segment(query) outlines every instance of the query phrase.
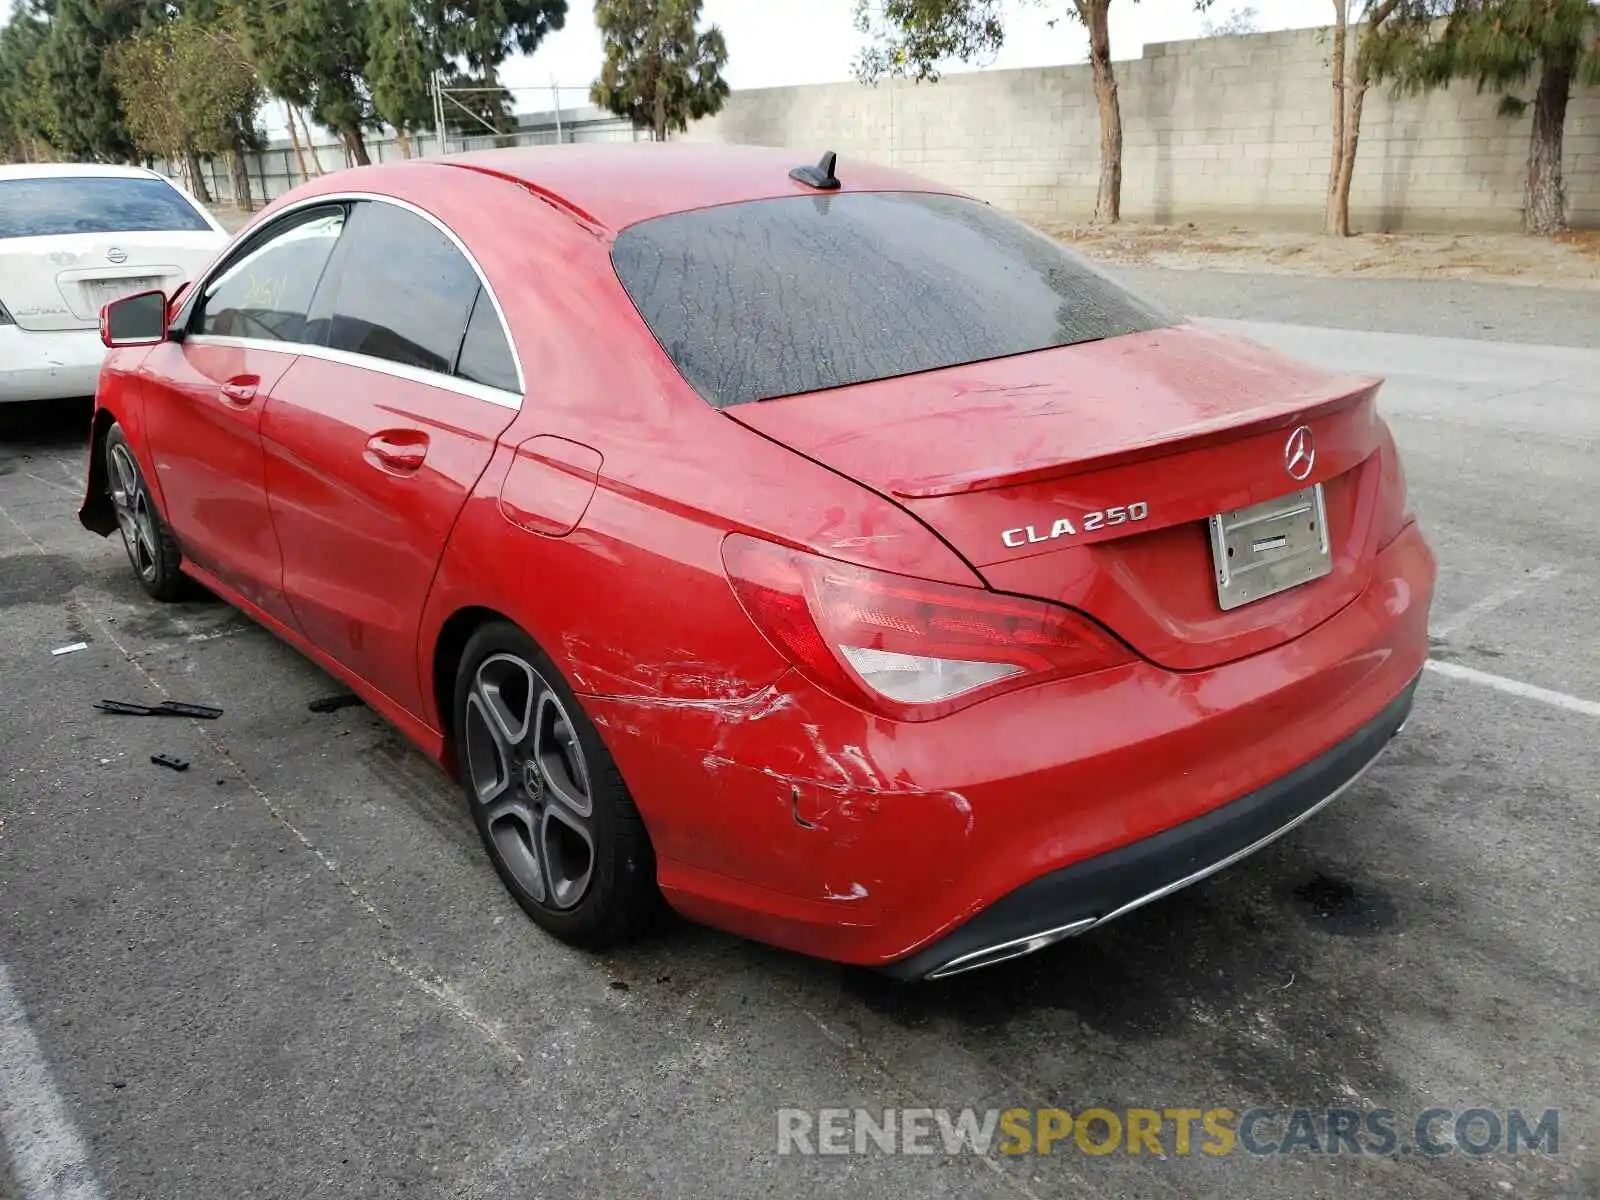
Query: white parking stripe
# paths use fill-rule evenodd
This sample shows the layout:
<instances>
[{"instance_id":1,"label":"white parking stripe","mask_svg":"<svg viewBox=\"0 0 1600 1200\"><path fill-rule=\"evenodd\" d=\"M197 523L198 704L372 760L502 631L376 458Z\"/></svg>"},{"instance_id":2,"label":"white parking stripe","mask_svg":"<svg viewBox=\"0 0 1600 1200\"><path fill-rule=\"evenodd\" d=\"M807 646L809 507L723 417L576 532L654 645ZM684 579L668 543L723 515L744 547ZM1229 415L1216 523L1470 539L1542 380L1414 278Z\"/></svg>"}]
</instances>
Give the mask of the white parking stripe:
<instances>
[{"instance_id":1,"label":"white parking stripe","mask_svg":"<svg viewBox=\"0 0 1600 1200\"><path fill-rule=\"evenodd\" d=\"M1478 617L1501 607L1541 583L1554 579L1563 573L1566 568L1553 564L1545 564L1528 572L1523 578L1513 581L1469 605L1430 630L1434 637L1447 638Z\"/></svg>"},{"instance_id":2,"label":"white parking stripe","mask_svg":"<svg viewBox=\"0 0 1600 1200\"><path fill-rule=\"evenodd\" d=\"M24 475L50 488L75 496L79 495L79 491L64 484L53 481L30 471L24 471Z\"/></svg>"},{"instance_id":3,"label":"white parking stripe","mask_svg":"<svg viewBox=\"0 0 1600 1200\"><path fill-rule=\"evenodd\" d=\"M1453 663L1430 659L1425 668L1445 676L1483 685L1508 693L1595 717L1600 717L1600 703L1583 699Z\"/></svg>"},{"instance_id":4,"label":"white parking stripe","mask_svg":"<svg viewBox=\"0 0 1600 1200\"><path fill-rule=\"evenodd\" d=\"M23 1200L103 1200L103 1193L90 1168L87 1152L55 1090L38 1043L28 1025L22 1003L12 987L5 965L0 964L0 1131L8 1151L12 1175Z\"/></svg>"}]
</instances>

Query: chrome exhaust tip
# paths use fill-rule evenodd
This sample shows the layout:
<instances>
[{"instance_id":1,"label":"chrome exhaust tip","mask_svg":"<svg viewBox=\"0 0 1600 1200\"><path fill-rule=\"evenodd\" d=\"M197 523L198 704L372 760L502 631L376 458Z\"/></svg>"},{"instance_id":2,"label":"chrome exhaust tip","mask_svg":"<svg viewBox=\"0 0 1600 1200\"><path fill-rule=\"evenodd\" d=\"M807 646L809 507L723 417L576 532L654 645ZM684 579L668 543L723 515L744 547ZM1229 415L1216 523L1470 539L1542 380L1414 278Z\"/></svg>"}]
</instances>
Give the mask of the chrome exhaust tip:
<instances>
[{"instance_id":1,"label":"chrome exhaust tip","mask_svg":"<svg viewBox=\"0 0 1600 1200\"><path fill-rule=\"evenodd\" d=\"M927 980L943 979L972 970L992 966L1002 962L1028 955L1052 945L1085 930L1098 922L1096 917L1087 917L1063 925L966 953L928 972L923 978Z\"/></svg>"}]
</instances>

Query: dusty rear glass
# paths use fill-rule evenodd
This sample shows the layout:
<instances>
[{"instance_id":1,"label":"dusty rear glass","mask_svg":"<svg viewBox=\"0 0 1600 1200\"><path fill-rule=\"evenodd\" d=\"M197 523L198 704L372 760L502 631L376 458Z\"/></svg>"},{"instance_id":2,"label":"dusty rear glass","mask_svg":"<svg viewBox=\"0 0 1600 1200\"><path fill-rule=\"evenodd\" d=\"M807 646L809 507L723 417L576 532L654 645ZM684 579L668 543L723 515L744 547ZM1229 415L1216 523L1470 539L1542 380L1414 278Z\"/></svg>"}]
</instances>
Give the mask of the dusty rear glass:
<instances>
[{"instance_id":1,"label":"dusty rear glass","mask_svg":"<svg viewBox=\"0 0 1600 1200\"><path fill-rule=\"evenodd\" d=\"M977 201L941 195L866 192L770 199L691 211L647 220L622 231L611 253L618 276L653 333L692 387L718 408L1146 331L1174 323L1060 245Z\"/></svg>"},{"instance_id":2,"label":"dusty rear glass","mask_svg":"<svg viewBox=\"0 0 1600 1200\"><path fill-rule=\"evenodd\" d=\"M47 178L0 180L0 239L78 234L101 234L131 232L208 231L211 226L178 191L162 180L153 178L81 177L54 176Z\"/></svg>"}]
</instances>

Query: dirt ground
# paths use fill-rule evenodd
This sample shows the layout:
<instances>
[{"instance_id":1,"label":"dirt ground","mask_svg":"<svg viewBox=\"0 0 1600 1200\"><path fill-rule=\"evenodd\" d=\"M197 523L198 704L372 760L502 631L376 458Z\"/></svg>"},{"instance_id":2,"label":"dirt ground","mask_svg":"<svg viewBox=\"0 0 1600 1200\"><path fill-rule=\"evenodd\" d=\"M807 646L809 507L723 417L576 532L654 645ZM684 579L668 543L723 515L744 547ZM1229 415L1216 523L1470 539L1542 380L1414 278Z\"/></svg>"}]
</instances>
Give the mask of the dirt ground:
<instances>
[{"instance_id":1,"label":"dirt ground","mask_svg":"<svg viewBox=\"0 0 1600 1200\"><path fill-rule=\"evenodd\" d=\"M1363 234L1342 240L1304 232L1250 230L1240 227L1167 226L1126 224L1113 227L1082 225L1045 226L1047 232L1108 263L1185 270L1223 271L1241 273L1425 279L1462 279L1518 285L1600 290L1600 231L1579 231L1552 240L1514 234Z\"/></svg>"}]
</instances>

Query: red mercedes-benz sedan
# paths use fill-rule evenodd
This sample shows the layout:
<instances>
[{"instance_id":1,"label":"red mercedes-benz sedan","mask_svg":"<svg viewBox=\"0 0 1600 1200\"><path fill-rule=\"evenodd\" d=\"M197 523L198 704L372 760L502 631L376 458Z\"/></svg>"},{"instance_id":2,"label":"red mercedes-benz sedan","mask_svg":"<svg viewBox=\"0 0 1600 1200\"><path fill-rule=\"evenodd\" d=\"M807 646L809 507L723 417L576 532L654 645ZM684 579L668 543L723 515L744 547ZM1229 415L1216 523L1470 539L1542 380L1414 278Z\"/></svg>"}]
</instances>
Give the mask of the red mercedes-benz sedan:
<instances>
[{"instance_id":1,"label":"red mercedes-benz sedan","mask_svg":"<svg viewBox=\"0 0 1600 1200\"><path fill-rule=\"evenodd\" d=\"M1403 725L1423 662L1435 564L1413 518L1374 380L1333 375L1158 312L1062 247L984 204L896 171L757 148L667 145L513 150L360 169L322 178L276 201L179 295L146 294L109 305L84 525L121 536L146 591L166 600L197 579L341 678L458 779L490 857L515 899L552 935L593 947L639 930L659 907L784 947L914 978L943 976L1021 955L1084 931L1228 866L1304 820L1349 787Z\"/></svg>"}]
</instances>

